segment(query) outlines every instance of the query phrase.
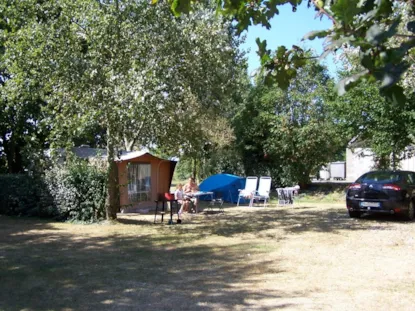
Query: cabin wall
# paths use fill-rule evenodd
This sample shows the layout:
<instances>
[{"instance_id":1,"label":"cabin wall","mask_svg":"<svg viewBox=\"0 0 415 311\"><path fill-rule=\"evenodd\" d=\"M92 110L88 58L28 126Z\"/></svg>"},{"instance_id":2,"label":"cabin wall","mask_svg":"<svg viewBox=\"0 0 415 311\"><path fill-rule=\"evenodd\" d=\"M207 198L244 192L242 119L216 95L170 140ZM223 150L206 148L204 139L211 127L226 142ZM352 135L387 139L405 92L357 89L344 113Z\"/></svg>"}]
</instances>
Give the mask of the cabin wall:
<instances>
[{"instance_id":1,"label":"cabin wall","mask_svg":"<svg viewBox=\"0 0 415 311\"><path fill-rule=\"evenodd\" d=\"M169 160L164 160L154 157L148 153L138 158L120 162L118 162L120 190L120 200L121 208L128 211L133 210L149 208L155 208L155 202L153 202L159 198L159 195L169 191L171 180L170 176L172 175L170 171L171 167ZM130 202L128 196L128 163L137 163L150 164L151 176L151 201L134 202Z\"/></svg>"}]
</instances>

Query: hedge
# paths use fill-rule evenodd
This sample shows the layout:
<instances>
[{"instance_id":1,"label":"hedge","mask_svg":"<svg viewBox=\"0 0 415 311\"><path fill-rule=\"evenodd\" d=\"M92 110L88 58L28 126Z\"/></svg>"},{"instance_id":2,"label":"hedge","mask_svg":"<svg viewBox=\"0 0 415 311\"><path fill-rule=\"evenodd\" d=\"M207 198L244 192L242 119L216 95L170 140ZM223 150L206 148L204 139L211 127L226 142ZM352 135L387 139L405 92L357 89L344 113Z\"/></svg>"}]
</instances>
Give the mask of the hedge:
<instances>
[{"instance_id":1,"label":"hedge","mask_svg":"<svg viewBox=\"0 0 415 311\"><path fill-rule=\"evenodd\" d=\"M27 215L48 216L52 215L43 215L41 203L41 199L43 191L45 188L41 179L24 174L2 174L0 177L0 213L8 215Z\"/></svg>"}]
</instances>

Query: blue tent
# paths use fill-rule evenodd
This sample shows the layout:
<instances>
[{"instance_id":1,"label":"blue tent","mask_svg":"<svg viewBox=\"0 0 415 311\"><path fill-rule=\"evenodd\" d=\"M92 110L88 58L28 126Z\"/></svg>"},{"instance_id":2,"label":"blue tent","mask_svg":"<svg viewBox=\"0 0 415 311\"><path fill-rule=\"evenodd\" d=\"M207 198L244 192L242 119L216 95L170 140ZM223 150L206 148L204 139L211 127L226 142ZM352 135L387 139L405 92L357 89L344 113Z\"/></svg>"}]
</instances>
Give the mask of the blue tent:
<instances>
[{"instance_id":1,"label":"blue tent","mask_svg":"<svg viewBox=\"0 0 415 311\"><path fill-rule=\"evenodd\" d=\"M235 175L227 174L217 174L211 176L207 178L198 186L201 191L209 191L218 192L222 193L222 197L226 203L227 202L237 203L238 195L238 189L242 189L245 187L245 183L246 179ZM208 200L210 198L204 198L200 198Z\"/></svg>"}]
</instances>

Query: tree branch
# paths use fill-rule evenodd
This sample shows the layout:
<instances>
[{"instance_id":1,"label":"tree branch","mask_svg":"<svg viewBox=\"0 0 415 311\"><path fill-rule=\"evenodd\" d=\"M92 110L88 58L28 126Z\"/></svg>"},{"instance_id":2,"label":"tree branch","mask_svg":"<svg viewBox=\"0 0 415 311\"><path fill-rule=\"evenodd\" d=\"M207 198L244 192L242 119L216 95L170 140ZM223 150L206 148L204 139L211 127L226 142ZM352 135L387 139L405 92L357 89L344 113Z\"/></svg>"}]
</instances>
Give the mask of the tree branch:
<instances>
[{"instance_id":1,"label":"tree branch","mask_svg":"<svg viewBox=\"0 0 415 311\"><path fill-rule=\"evenodd\" d=\"M316 8L318 8L320 13L323 15L327 16L333 23L333 24L337 25L337 21L330 15L329 14L323 7L318 5L318 1L316 0L313 1L313 2Z\"/></svg>"},{"instance_id":2,"label":"tree branch","mask_svg":"<svg viewBox=\"0 0 415 311\"><path fill-rule=\"evenodd\" d=\"M414 39L415 37L414 35L409 35L399 34L395 34L394 36L402 38L409 38Z\"/></svg>"}]
</instances>

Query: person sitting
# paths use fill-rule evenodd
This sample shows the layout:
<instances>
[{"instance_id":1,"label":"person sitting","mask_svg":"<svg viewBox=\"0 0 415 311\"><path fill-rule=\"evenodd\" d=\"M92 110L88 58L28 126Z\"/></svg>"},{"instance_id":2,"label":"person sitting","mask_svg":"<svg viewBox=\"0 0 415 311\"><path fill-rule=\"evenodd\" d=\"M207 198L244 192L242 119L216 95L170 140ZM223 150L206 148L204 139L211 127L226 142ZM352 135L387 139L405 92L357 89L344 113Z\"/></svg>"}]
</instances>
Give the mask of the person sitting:
<instances>
[{"instance_id":1,"label":"person sitting","mask_svg":"<svg viewBox=\"0 0 415 311\"><path fill-rule=\"evenodd\" d=\"M180 183L179 183L176 188L176 189L174 193L174 197L177 202L180 206L180 208L178 212L179 219L180 219L180 215L185 211L184 208L184 202L183 189L183 185Z\"/></svg>"},{"instance_id":2,"label":"person sitting","mask_svg":"<svg viewBox=\"0 0 415 311\"><path fill-rule=\"evenodd\" d=\"M187 206L185 206L185 211L187 208L188 212L190 209L190 205L193 204L196 214L198 211L198 198L192 195L194 193L198 191L199 189L196 183L194 178L190 177L188 180L188 183L184 186L183 190L184 194L184 198L185 202L183 203Z\"/></svg>"}]
</instances>

